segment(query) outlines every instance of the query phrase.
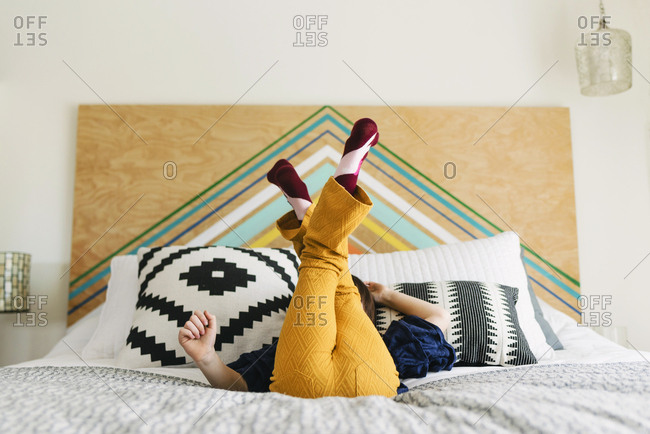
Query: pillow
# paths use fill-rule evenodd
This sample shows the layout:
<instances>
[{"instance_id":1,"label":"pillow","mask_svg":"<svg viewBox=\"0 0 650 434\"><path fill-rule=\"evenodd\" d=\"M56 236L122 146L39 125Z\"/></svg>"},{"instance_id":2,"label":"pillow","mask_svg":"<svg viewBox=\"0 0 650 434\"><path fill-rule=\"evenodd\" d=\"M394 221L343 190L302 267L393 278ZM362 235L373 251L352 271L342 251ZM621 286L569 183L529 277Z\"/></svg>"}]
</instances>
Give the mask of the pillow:
<instances>
[{"instance_id":1,"label":"pillow","mask_svg":"<svg viewBox=\"0 0 650 434\"><path fill-rule=\"evenodd\" d=\"M102 310L102 304L89 312L83 317L65 330L65 335L42 357L47 359L67 354L70 355L70 346L78 354L82 353L84 347L87 345L97 328Z\"/></svg>"},{"instance_id":2,"label":"pillow","mask_svg":"<svg viewBox=\"0 0 650 434\"><path fill-rule=\"evenodd\" d=\"M106 299L103 305L98 325L90 340L82 350L82 356L85 360L92 359L114 358L124 344L129 332L138 296L138 261L136 255L123 255L112 258L110 265L110 276L107 288Z\"/></svg>"},{"instance_id":3,"label":"pillow","mask_svg":"<svg viewBox=\"0 0 650 434\"><path fill-rule=\"evenodd\" d=\"M446 281L444 282L404 283L393 285L393 289L406 294L441 306L450 313L451 321L449 328L443 331L446 339L455 349L457 360L456 365L470 365L474 366L489 365L511 366L536 363L537 361L530 349L525 336L520 327L515 306L517 302L519 289L508 286L490 283L471 281ZM376 311L376 325L380 333L384 333L392 321L401 319L405 316L398 311L379 305Z\"/></svg>"},{"instance_id":4,"label":"pillow","mask_svg":"<svg viewBox=\"0 0 650 434\"><path fill-rule=\"evenodd\" d=\"M298 261L294 252L287 249L262 248L252 249L219 246L195 247L170 246L154 248L142 248L138 250L139 271L138 276L140 288L132 324L126 343L117 356L116 361L119 366L134 368L187 364L192 361L178 342L178 332L195 310L207 310L217 317L217 339L214 347L225 364L234 361L243 353L256 350L278 338L297 279Z\"/></svg>"},{"instance_id":5,"label":"pillow","mask_svg":"<svg viewBox=\"0 0 650 434\"><path fill-rule=\"evenodd\" d=\"M544 334L547 343L555 350L563 350L564 348L559 339L544 316L537 297L532 287L529 275L527 281L527 286L534 312L535 319L538 323ZM526 270L526 266L524 260L524 250L522 246L520 256Z\"/></svg>"},{"instance_id":6,"label":"pillow","mask_svg":"<svg viewBox=\"0 0 650 434\"><path fill-rule=\"evenodd\" d=\"M504 232L488 238L437 246L416 250L377 254L349 255L350 272L363 280L375 281L388 285L404 282L421 282L462 280L497 283L519 289L516 307L519 323L530 348L537 360L553 358L554 351L547 343L543 332L536 320L529 292L524 290L527 286L527 277L520 255L519 237L513 232Z\"/></svg>"}]
</instances>

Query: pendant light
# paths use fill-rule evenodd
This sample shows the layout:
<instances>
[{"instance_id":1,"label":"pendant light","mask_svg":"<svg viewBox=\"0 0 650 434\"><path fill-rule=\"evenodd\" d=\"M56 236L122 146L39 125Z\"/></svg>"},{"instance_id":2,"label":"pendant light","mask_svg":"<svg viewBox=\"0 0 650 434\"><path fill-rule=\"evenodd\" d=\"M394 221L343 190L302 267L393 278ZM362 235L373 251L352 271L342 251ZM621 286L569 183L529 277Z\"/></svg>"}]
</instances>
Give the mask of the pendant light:
<instances>
[{"instance_id":1,"label":"pendant light","mask_svg":"<svg viewBox=\"0 0 650 434\"><path fill-rule=\"evenodd\" d=\"M600 1L600 17L591 17L581 16L578 20L578 25L581 31L575 50L576 60L580 86L582 94L588 96L601 96L617 94L630 88L632 84L631 49L631 38L629 33L624 30L609 28L602 1ZM598 25L596 29L596 18Z\"/></svg>"}]
</instances>

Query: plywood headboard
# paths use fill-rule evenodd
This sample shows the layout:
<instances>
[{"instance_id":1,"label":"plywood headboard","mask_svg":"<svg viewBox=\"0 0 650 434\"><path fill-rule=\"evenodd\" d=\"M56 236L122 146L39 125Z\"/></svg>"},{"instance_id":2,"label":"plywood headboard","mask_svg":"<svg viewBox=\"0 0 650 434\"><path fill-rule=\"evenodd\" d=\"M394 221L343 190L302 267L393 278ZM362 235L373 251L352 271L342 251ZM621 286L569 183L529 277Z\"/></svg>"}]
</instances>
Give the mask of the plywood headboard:
<instances>
[{"instance_id":1,"label":"plywood headboard","mask_svg":"<svg viewBox=\"0 0 650 434\"><path fill-rule=\"evenodd\" d=\"M266 172L278 158L287 158L299 167L311 191L316 193L337 164L339 153L355 119L371 116L380 128L380 142L367 158L361 182L371 195L376 207L350 240L351 252L364 252L369 245L377 252L419 248L456 241L487 237L505 230L514 230L520 235L531 282L538 296L579 320L576 298L579 294L577 240L569 113L567 108L478 107L280 106L123 106L85 105L79 107L68 323L73 323L104 301L111 257L135 252L141 246L177 244L210 245L287 246L274 228L274 220L290 208L278 191L265 181ZM415 202L413 209L401 219L402 214ZM380 242L373 243L390 228Z\"/></svg>"}]
</instances>

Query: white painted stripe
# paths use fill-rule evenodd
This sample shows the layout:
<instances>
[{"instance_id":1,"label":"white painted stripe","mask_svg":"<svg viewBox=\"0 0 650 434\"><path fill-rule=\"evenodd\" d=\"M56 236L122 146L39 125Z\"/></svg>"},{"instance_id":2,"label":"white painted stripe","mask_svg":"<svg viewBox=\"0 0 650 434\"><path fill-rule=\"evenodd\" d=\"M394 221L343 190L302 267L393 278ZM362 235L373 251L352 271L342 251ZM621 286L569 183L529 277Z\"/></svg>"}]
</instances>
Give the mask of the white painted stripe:
<instances>
[{"instance_id":1,"label":"white painted stripe","mask_svg":"<svg viewBox=\"0 0 650 434\"><path fill-rule=\"evenodd\" d=\"M349 235L349 238L357 244L364 249L364 254L365 252L370 253L377 253L367 245L353 235Z\"/></svg>"}]
</instances>

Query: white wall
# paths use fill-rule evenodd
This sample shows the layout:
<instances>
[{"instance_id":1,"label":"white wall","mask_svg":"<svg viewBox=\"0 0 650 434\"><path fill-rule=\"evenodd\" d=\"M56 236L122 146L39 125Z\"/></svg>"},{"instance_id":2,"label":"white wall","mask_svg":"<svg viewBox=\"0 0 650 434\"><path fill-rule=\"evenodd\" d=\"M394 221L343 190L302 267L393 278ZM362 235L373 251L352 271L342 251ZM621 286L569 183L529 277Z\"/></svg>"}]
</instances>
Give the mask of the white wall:
<instances>
[{"instance_id":1,"label":"white wall","mask_svg":"<svg viewBox=\"0 0 650 434\"><path fill-rule=\"evenodd\" d=\"M19 250L33 253L33 294L49 294L48 326L38 331L14 328L15 315L0 315L0 365L43 355L63 332L66 307L66 278L58 279L70 262L77 104L101 104L101 100L64 63L69 64L98 95L109 103L232 104L278 59L276 66L241 100L240 104L383 104L342 61L346 62L390 105L512 105L555 60L560 62L518 103L522 106L569 106L571 111L582 291L587 294L612 294L614 325L627 326L629 341L639 349L650 350L650 333L644 323L650 299L650 257L624 278L650 251L650 219L648 107L650 84L635 72L633 88L623 94L602 98L586 98L579 94L573 49L578 34L577 17L598 12L596 0L563 2L535 1L366 1L331 4L311 1L254 2L178 1L11 1L1 2L0 52L0 189L3 198L0 216L0 250ZM650 80L650 4L641 0L606 1L613 26L628 30L633 38L633 64ZM298 14L328 14L328 45L324 48L295 48L292 18ZM14 47L13 16L46 15L46 47Z\"/></svg>"}]
</instances>

